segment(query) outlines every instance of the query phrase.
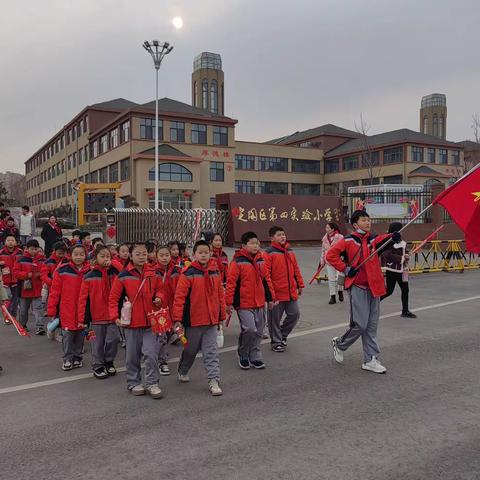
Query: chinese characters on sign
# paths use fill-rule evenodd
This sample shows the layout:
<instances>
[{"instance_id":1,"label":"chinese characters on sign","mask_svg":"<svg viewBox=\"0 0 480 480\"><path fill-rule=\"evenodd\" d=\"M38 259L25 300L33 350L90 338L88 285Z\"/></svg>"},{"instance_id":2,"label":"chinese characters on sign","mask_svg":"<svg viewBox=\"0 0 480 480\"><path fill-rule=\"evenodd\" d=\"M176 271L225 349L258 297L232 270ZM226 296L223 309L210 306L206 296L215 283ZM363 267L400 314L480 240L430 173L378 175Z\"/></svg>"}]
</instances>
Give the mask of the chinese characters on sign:
<instances>
[{"instance_id":1,"label":"chinese characters on sign","mask_svg":"<svg viewBox=\"0 0 480 480\"><path fill-rule=\"evenodd\" d=\"M211 156L214 157L218 158L221 156L224 158L230 158L230 154L229 151L225 151L221 152L217 150L212 150L211 152ZM202 150L201 156L208 156L210 155L210 151L207 149L203 149L205 150Z\"/></svg>"},{"instance_id":2,"label":"chinese characters on sign","mask_svg":"<svg viewBox=\"0 0 480 480\"><path fill-rule=\"evenodd\" d=\"M299 210L295 207L288 209L277 209L277 207L262 208L258 209L254 207L249 209L239 206L231 209L232 216L241 222L274 222L278 219L288 220L296 222L318 222L323 221L327 222L336 221L340 221L340 212L339 208L326 208L322 211L319 209L308 209Z\"/></svg>"}]
</instances>

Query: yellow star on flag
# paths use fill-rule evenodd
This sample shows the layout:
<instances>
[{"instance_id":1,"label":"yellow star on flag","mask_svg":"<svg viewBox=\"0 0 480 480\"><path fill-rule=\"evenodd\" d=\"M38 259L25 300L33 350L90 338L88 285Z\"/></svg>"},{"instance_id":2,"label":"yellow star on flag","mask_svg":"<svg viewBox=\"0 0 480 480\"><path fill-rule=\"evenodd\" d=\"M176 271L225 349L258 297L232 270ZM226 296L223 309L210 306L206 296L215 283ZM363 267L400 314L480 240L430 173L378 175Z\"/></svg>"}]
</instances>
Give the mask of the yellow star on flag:
<instances>
[{"instance_id":1,"label":"yellow star on flag","mask_svg":"<svg viewBox=\"0 0 480 480\"><path fill-rule=\"evenodd\" d=\"M472 192L472 195L476 196L475 197L474 201L477 202L479 202L480 200L480 192Z\"/></svg>"}]
</instances>

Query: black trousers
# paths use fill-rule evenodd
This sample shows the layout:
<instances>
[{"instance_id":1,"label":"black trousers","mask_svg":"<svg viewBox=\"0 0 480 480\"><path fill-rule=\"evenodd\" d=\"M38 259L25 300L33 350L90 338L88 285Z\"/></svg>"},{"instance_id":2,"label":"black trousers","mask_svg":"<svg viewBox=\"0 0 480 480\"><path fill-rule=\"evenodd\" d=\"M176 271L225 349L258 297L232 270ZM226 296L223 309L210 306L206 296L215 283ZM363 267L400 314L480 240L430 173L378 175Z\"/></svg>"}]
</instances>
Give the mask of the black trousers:
<instances>
[{"instance_id":1,"label":"black trousers","mask_svg":"<svg viewBox=\"0 0 480 480\"><path fill-rule=\"evenodd\" d=\"M389 271L387 269L386 274L386 294L381 297L381 301L382 300L390 296L393 292L397 283L399 284L401 291L402 312L405 313L409 310L408 306L409 296L409 283L402 280L402 273Z\"/></svg>"}]
</instances>

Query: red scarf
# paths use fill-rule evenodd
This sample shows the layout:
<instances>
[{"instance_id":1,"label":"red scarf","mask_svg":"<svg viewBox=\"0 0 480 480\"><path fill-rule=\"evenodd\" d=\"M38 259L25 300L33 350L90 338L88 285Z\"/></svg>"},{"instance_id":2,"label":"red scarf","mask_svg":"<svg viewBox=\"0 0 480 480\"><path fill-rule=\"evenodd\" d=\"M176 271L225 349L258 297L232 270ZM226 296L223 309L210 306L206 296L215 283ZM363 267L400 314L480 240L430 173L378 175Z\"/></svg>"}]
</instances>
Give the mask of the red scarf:
<instances>
[{"instance_id":1,"label":"red scarf","mask_svg":"<svg viewBox=\"0 0 480 480\"><path fill-rule=\"evenodd\" d=\"M59 226L57 222L53 222L53 223L49 221L48 223L56 232L58 236L62 236L62 232L60 227Z\"/></svg>"},{"instance_id":2,"label":"red scarf","mask_svg":"<svg viewBox=\"0 0 480 480\"><path fill-rule=\"evenodd\" d=\"M216 260L219 271L222 272L225 270L225 266L224 262L225 256L222 254L224 253L222 248L218 248L213 248L212 251L213 256Z\"/></svg>"},{"instance_id":3,"label":"red scarf","mask_svg":"<svg viewBox=\"0 0 480 480\"><path fill-rule=\"evenodd\" d=\"M209 297L210 299L213 294L214 288L213 284L213 280L210 274L209 273L210 269L208 263L205 267L200 264L196 261L194 261L190 266L195 268L203 272L205 282L205 289L207 296L207 300Z\"/></svg>"}]
</instances>

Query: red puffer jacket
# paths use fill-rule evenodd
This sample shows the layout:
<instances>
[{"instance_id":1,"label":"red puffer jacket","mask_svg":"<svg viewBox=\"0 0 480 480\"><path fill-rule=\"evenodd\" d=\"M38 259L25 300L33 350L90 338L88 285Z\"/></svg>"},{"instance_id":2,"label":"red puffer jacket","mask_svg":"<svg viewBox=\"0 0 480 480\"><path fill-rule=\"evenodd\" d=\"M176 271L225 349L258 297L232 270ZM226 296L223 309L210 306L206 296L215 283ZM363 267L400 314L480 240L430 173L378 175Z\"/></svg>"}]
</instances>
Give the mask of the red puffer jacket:
<instances>
[{"instance_id":1,"label":"red puffer jacket","mask_svg":"<svg viewBox=\"0 0 480 480\"><path fill-rule=\"evenodd\" d=\"M174 322L182 322L184 326L195 326L217 325L220 321L224 321L226 317L226 310L224 290L218 270L212 261L205 267L201 266L198 262L193 262L190 266L185 268L180 276L175 295L172 315Z\"/></svg>"},{"instance_id":2,"label":"red puffer jacket","mask_svg":"<svg viewBox=\"0 0 480 480\"><path fill-rule=\"evenodd\" d=\"M355 267L365 260L373 251L380 247L382 243L390 238L392 234L376 235L368 233L362 234L355 232L334 244L326 254L326 261L338 271L344 272L348 266ZM381 269L378 255L374 255L359 271L356 276L352 278L346 277L345 282L345 288L348 289L353 285L357 285L369 288L374 297L379 297L386 293L384 278ZM342 256L346 259L347 264L343 261Z\"/></svg>"},{"instance_id":3,"label":"red puffer jacket","mask_svg":"<svg viewBox=\"0 0 480 480\"><path fill-rule=\"evenodd\" d=\"M111 266L107 268L96 265L93 269L84 276L82 281L78 303L78 317L80 322L86 324L102 324L111 323L114 321L110 318L109 309L109 298L112 285L114 280L119 272L115 267Z\"/></svg>"},{"instance_id":4,"label":"red puffer jacket","mask_svg":"<svg viewBox=\"0 0 480 480\"><path fill-rule=\"evenodd\" d=\"M71 262L60 266L55 271L53 277L53 281L50 289L47 308L47 315L51 317L59 316L61 327L66 330L78 331L83 329L83 323L78 316L78 300L83 277L90 271L90 267L89 263L84 263L79 269Z\"/></svg>"},{"instance_id":5,"label":"red puffer jacket","mask_svg":"<svg viewBox=\"0 0 480 480\"><path fill-rule=\"evenodd\" d=\"M52 284L54 271L55 271L60 263L64 260L66 261L65 257L59 258L61 257L56 256L55 252L42 264L41 271L41 276L42 282L50 288Z\"/></svg>"},{"instance_id":6,"label":"red puffer jacket","mask_svg":"<svg viewBox=\"0 0 480 480\"><path fill-rule=\"evenodd\" d=\"M117 258L112 259L111 265L114 267L120 272L126 268L126 264L130 261L128 259L126 260L120 259L119 257L115 257Z\"/></svg>"},{"instance_id":7,"label":"red puffer jacket","mask_svg":"<svg viewBox=\"0 0 480 480\"><path fill-rule=\"evenodd\" d=\"M140 272L130 263L114 280L110 294L109 301L109 309L110 319L114 321L120 318L120 313L124 300L127 298L133 303L131 325L126 328L150 328L150 323L146 315L154 309L153 300L157 297L162 300L162 306L166 303L165 297L160 279L156 276L155 271L146 265L144 267L143 272ZM135 298L144 278L145 282L136 299Z\"/></svg>"},{"instance_id":8,"label":"red puffer jacket","mask_svg":"<svg viewBox=\"0 0 480 480\"><path fill-rule=\"evenodd\" d=\"M244 309L263 308L266 301L272 301L272 296L271 291L273 290L270 279L266 277L266 269L264 255L260 252L253 256L243 248L236 252L228 270L228 276L226 290L226 305L232 305L237 309Z\"/></svg>"},{"instance_id":9,"label":"red puffer jacket","mask_svg":"<svg viewBox=\"0 0 480 480\"><path fill-rule=\"evenodd\" d=\"M275 300L283 302L290 301L294 301L298 299L298 289L302 289L305 287L295 254L291 249L288 243L283 246L277 243L273 243L265 249L265 256L267 268L267 274L270 278L273 286L273 290L272 295Z\"/></svg>"},{"instance_id":10,"label":"red puffer jacket","mask_svg":"<svg viewBox=\"0 0 480 480\"><path fill-rule=\"evenodd\" d=\"M223 250L222 248L216 249L218 248L212 248L212 259L217 262L217 266L221 276L222 284L226 284L228 276L228 265L229 263L227 254Z\"/></svg>"},{"instance_id":11,"label":"red puffer jacket","mask_svg":"<svg viewBox=\"0 0 480 480\"><path fill-rule=\"evenodd\" d=\"M21 296L23 298L37 298L41 297L42 285L43 283L41 279L41 267L44 261L44 254L37 254L34 258L26 251L24 255L17 259L17 261L14 267L14 276L18 281L22 281ZM32 289L24 289L24 280L31 279ZM31 278L28 276L31 272L32 274Z\"/></svg>"},{"instance_id":12,"label":"red puffer jacket","mask_svg":"<svg viewBox=\"0 0 480 480\"><path fill-rule=\"evenodd\" d=\"M10 252L6 246L0 250L0 267L2 271L3 281L4 286L9 287L17 285L17 279L14 274L14 270L16 262L23 256L23 252L20 248L16 247ZM7 271L9 273L3 273Z\"/></svg>"},{"instance_id":13,"label":"red puffer jacket","mask_svg":"<svg viewBox=\"0 0 480 480\"><path fill-rule=\"evenodd\" d=\"M169 266L165 269L162 265L158 264L156 266L156 275L160 278L164 291L165 298L169 308L172 312L174 301L176 288L180 277L181 271L175 264L174 262L170 262Z\"/></svg>"}]
</instances>

